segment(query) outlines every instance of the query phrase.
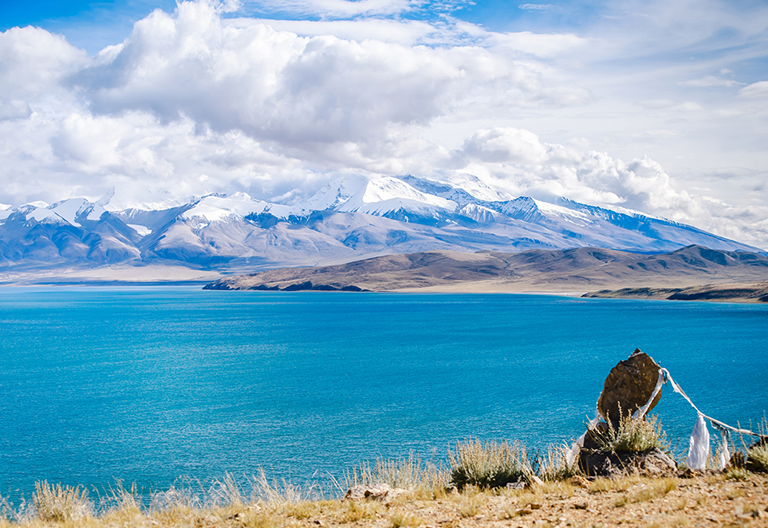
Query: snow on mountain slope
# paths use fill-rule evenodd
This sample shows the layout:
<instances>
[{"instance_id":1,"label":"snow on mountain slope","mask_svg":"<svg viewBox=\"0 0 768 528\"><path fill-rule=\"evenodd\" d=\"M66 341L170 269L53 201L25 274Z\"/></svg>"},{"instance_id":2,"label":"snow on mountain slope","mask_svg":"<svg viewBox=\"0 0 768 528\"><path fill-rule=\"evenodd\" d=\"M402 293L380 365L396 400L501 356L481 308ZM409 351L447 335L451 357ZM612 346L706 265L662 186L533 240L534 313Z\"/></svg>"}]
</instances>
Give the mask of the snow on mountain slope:
<instances>
[{"instance_id":1,"label":"snow on mountain slope","mask_svg":"<svg viewBox=\"0 0 768 528\"><path fill-rule=\"evenodd\" d=\"M227 196L212 195L204 197L190 208L185 210L180 217L186 220L195 218L204 221L212 222L225 220L232 217L242 218L250 214L256 214L261 213L271 205L266 202L254 199L245 193L240 192Z\"/></svg>"},{"instance_id":2,"label":"snow on mountain slope","mask_svg":"<svg viewBox=\"0 0 768 528\"><path fill-rule=\"evenodd\" d=\"M494 222L500 219L502 215L496 211L492 209L482 205L472 203L468 203L456 211L459 215L463 216L482 224L486 224Z\"/></svg>"},{"instance_id":3,"label":"snow on mountain slope","mask_svg":"<svg viewBox=\"0 0 768 528\"><path fill-rule=\"evenodd\" d=\"M450 182L440 182L407 175L399 178L421 192L441 197L455 202L461 206L470 203L497 202L509 200L513 198L505 193L500 193L492 189L481 180L475 176L467 174L452 175Z\"/></svg>"},{"instance_id":4,"label":"snow on mountain slope","mask_svg":"<svg viewBox=\"0 0 768 528\"><path fill-rule=\"evenodd\" d=\"M468 175L465 179L472 192L448 183L408 176L370 179L356 176L340 178L324 187L308 199L292 205L276 204L254 199L244 193L207 196L161 210L130 209L110 212L107 196L95 204L79 197L52 204L34 203L0 209L0 262L3 266L35 264L92 266L125 261L144 264L159 263L223 269L257 269L345 262L378 255L436 250L517 252L528 249L559 249L593 247L648 253L668 252L693 244L724 250L757 252L761 250L682 224L625 210L616 211L561 199L552 204L528 197L510 198L483 187L482 181Z\"/></svg>"},{"instance_id":5,"label":"snow on mountain slope","mask_svg":"<svg viewBox=\"0 0 768 528\"><path fill-rule=\"evenodd\" d=\"M52 211L72 225L81 225L78 221L84 215L86 220L97 221L105 211L103 207L95 203L92 203L82 198L74 198L55 203L49 207Z\"/></svg>"},{"instance_id":6,"label":"snow on mountain slope","mask_svg":"<svg viewBox=\"0 0 768 528\"><path fill-rule=\"evenodd\" d=\"M317 192L308 199L295 205L290 207L290 214L298 216L305 216L315 211L335 210L344 204L354 195L368 183L368 179L362 176L346 176L335 180L325 185ZM277 211L272 214L279 216Z\"/></svg>"},{"instance_id":7,"label":"snow on mountain slope","mask_svg":"<svg viewBox=\"0 0 768 528\"><path fill-rule=\"evenodd\" d=\"M379 216L383 216L400 211L408 212L426 216L436 216L440 210L447 212L453 212L457 206L456 202L419 191L401 179L387 177L368 181L364 186L336 209L342 212L357 212Z\"/></svg>"}]
</instances>

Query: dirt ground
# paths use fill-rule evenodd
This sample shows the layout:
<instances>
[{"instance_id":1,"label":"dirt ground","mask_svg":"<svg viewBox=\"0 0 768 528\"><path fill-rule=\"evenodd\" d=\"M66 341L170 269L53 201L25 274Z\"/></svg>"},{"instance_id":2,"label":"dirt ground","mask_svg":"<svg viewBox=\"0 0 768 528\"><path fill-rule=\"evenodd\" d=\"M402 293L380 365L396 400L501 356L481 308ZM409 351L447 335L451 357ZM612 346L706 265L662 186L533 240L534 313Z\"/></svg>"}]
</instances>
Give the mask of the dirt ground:
<instances>
[{"instance_id":1,"label":"dirt ground","mask_svg":"<svg viewBox=\"0 0 768 528\"><path fill-rule=\"evenodd\" d=\"M751 474L746 480L729 480L721 476L707 476L689 479L684 478L599 480L591 482L578 478L566 483L547 484L524 490L503 490L498 493L465 491L427 500L404 496L377 507L373 518L354 520L354 526L417 526L439 528L521 527L544 526L556 527L661 526L768 526L768 476ZM317 517L304 519L304 526L340 526L348 523L346 516L324 515L319 511Z\"/></svg>"}]
</instances>

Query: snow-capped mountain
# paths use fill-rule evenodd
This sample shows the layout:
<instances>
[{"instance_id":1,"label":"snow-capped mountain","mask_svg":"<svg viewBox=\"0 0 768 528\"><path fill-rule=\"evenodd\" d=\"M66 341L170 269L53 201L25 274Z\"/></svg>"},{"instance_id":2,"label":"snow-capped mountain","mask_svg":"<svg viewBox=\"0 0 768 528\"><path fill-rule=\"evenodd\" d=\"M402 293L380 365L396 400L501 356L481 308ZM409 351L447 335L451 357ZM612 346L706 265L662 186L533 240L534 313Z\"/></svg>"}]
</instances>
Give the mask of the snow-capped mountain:
<instances>
[{"instance_id":1,"label":"snow-capped mountain","mask_svg":"<svg viewBox=\"0 0 768 528\"><path fill-rule=\"evenodd\" d=\"M246 194L211 195L189 201L183 205L156 210L137 209L111 211L105 199L96 204L78 197L49 205L39 202L15 206L0 206L0 267L95 266L120 262L137 264L168 263L217 269L250 269L346 262L372 256L443 249L470 252L485 250L515 252L530 249L562 249L580 247L597 247L658 254L694 244L722 250L757 252L761 250L685 225L632 212L620 212L561 199L551 204L528 197L512 198L495 192L470 175L461 187L411 176L371 179L350 176L332 182L305 201L291 205L275 204L252 198Z\"/></svg>"}]
</instances>

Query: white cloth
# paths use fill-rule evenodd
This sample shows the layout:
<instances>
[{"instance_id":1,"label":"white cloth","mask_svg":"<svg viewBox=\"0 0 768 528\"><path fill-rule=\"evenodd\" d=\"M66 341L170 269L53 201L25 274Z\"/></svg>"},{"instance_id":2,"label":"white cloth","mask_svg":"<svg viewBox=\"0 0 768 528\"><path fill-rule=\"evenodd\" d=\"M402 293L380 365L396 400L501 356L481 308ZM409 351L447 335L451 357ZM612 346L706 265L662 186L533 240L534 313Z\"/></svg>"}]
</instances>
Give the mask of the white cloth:
<instances>
[{"instance_id":1,"label":"white cloth","mask_svg":"<svg viewBox=\"0 0 768 528\"><path fill-rule=\"evenodd\" d=\"M709 455L710 448L709 443L709 432L707 428L705 416L699 412L690 440L689 452L686 463L689 469L700 471L706 469L707 460Z\"/></svg>"}]
</instances>

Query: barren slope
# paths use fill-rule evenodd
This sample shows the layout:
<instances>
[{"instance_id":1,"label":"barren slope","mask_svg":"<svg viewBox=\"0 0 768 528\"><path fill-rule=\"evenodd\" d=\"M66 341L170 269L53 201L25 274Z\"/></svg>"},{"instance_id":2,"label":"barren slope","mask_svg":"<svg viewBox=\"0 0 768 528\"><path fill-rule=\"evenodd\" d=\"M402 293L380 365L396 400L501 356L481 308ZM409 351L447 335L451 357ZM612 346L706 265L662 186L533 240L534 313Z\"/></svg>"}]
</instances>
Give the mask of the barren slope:
<instances>
[{"instance_id":1,"label":"barren slope","mask_svg":"<svg viewBox=\"0 0 768 528\"><path fill-rule=\"evenodd\" d=\"M554 251L534 250L512 254L493 252L465 253L442 251L385 256L340 265L308 268L286 268L223 279L207 285L206 289L335 290L406 291L462 291L471 292L494 291L586 291L600 289L655 287L680 288L720 283L768 281L768 257L759 254L713 250L699 246L690 246L667 254L647 255L595 248L580 248Z\"/></svg>"}]
</instances>

